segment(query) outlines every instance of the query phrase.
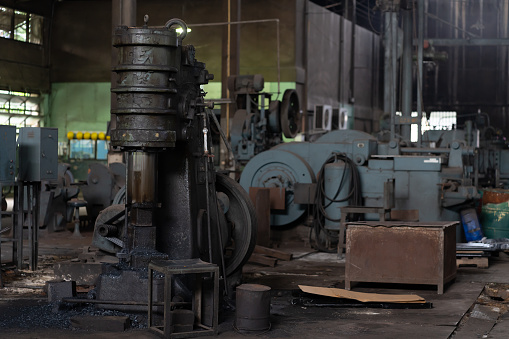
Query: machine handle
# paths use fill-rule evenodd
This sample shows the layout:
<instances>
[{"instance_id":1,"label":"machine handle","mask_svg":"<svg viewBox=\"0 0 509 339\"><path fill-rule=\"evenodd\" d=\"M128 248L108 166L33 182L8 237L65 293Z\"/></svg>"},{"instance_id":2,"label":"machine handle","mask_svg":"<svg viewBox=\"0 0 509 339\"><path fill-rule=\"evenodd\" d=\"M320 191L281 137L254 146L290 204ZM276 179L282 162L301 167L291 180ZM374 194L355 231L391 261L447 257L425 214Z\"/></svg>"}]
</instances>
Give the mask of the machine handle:
<instances>
[{"instance_id":1,"label":"machine handle","mask_svg":"<svg viewBox=\"0 0 509 339\"><path fill-rule=\"evenodd\" d=\"M179 25L182 29L183 30L181 34L179 36L182 41L186 36L187 34L187 24L182 20L177 18L173 18L173 19L168 20L165 25L166 28L169 28L174 25Z\"/></svg>"}]
</instances>

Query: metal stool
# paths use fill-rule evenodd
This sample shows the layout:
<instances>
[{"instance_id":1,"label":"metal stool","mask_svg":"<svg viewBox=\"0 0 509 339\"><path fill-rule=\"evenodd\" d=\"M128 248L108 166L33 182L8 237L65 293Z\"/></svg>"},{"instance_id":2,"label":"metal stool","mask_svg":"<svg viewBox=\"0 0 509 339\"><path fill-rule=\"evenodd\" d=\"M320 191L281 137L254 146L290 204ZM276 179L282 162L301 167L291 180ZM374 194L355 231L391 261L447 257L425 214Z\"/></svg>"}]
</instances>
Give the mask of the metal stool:
<instances>
[{"instance_id":1,"label":"metal stool","mask_svg":"<svg viewBox=\"0 0 509 339\"><path fill-rule=\"evenodd\" d=\"M79 209L80 207L84 207L88 204L87 203L86 201L73 198L67 202L67 206L72 208L75 210L73 218L74 225L75 227L74 228L73 237L82 237L82 236L79 229L80 222L79 213Z\"/></svg>"},{"instance_id":2,"label":"metal stool","mask_svg":"<svg viewBox=\"0 0 509 339\"><path fill-rule=\"evenodd\" d=\"M199 259L189 259L185 260L154 260L149 263L148 270L148 329L165 338L187 338L199 336L204 336L217 335L218 329L219 287L219 268L217 265L202 261ZM185 275L192 274L196 276L196 284L191 308L195 316L194 330L189 330L181 332L173 332L177 326L174 322L172 295L172 280L174 275ZM165 274L164 287L164 305L163 326L157 326L153 325L153 272L156 271ZM203 275L213 274L213 287L212 323L210 327L203 323L202 304L203 291L201 283Z\"/></svg>"}]
</instances>

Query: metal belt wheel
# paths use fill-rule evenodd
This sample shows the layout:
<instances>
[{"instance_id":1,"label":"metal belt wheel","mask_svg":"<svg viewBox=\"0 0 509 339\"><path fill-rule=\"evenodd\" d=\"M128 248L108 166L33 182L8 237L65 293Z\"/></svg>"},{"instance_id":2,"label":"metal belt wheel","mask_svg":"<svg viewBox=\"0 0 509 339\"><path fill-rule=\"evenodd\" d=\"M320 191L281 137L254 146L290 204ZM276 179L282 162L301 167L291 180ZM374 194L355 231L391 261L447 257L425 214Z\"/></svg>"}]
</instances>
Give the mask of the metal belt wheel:
<instances>
[{"instance_id":1,"label":"metal belt wheel","mask_svg":"<svg viewBox=\"0 0 509 339\"><path fill-rule=\"evenodd\" d=\"M72 183L74 183L74 177L70 169L66 169L64 173L63 174L62 178L58 178L62 180L62 185L63 187L67 187L71 186Z\"/></svg>"},{"instance_id":2,"label":"metal belt wheel","mask_svg":"<svg viewBox=\"0 0 509 339\"><path fill-rule=\"evenodd\" d=\"M275 133L281 133L281 114L280 110L281 104L279 100L275 100L270 102L268 112L268 123L270 132Z\"/></svg>"},{"instance_id":3,"label":"metal belt wheel","mask_svg":"<svg viewBox=\"0 0 509 339\"><path fill-rule=\"evenodd\" d=\"M248 195L238 183L229 177L222 174L216 173L216 191L224 193L229 198L229 208L225 215L228 225L232 227L228 244L224 244L226 247L225 252L230 254L225 256L225 264L227 277L243 267L253 252L256 241L256 236L257 226L255 209Z\"/></svg>"},{"instance_id":4,"label":"metal belt wheel","mask_svg":"<svg viewBox=\"0 0 509 339\"><path fill-rule=\"evenodd\" d=\"M306 205L298 204L294 203L294 183L312 183L316 182L316 178L312 169L305 159L295 153L289 151L273 148L273 149L263 152L251 159L244 169L241 175L240 182L241 186L247 191L252 187L278 187L285 190L285 203L286 209L283 211L271 211L271 226L284 226L292 223L299 219L307 210Z\"/></svg>"},{"instance_id":5,"label":"metal belt wheel","mask_svg":"<svg viewBox=\"0 0 509 339\"><path fill-rule=\"evenodd\" d=\"M126 202L126 185L123 185L119 190L115 196L113 200L112 205L119 204L125 204Z\"/></svg>"},{"instance_id":6,"label":"metal belt wheel","mask_svg":"<svg viewBox=\"0 0 509 339\"><path fill-rule=\"evenodd\" d=\"M293 138L300 132L301 126L302 115L300 111L300 107L298 95L296 91L297 90L289 89L284 92L281 108L281 126L283 133L286 138Z\"/></svg>"}]
</instances>

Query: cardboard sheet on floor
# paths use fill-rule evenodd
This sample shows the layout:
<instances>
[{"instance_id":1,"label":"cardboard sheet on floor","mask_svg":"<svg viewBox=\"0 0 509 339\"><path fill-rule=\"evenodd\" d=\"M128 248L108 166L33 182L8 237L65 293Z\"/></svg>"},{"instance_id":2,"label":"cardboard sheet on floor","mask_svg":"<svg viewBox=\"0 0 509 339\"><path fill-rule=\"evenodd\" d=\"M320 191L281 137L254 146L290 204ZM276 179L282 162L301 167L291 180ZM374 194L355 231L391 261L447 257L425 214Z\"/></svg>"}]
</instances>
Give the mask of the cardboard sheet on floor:
<instances>
[{"instance_id":1,"label":"cardboard sheet on floor","mask_svg":"<svg viewBox=\"0 0 509 339\"><path fill-rule=\"evenodd\" d=\"M343 289L312 286L299 285L299 287L303 292L308 293L324 296L339 298L343 298L357 300L363 302L375 302L398 303L426 303L425 299L417 295L396 295L384 294L370 293L356 292L350 291Z\"/></svg>"}]
</instances>

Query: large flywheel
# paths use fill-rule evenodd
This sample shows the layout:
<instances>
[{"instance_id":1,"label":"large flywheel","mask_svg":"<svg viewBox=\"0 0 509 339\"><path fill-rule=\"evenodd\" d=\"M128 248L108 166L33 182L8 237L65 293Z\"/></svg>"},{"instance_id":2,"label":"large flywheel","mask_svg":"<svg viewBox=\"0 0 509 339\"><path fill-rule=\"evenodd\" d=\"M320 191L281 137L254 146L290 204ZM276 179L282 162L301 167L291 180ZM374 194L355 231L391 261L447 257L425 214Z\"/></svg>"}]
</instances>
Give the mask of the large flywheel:
<instances>
[{"instance_id":1,"label":"large flywheel","mask_svg":"<svg viewBox=\"0 0 509 339\"><path fill-rule=\"evenodd\" d=\"M285 209L271 212L271 226L284 226L289 225L297 221L306 213L308 209L307 205L295 203L295 183L311 184L316 182L315 174L307 161L297 154L293 152L281 149L276 146L270 150L261 153L251 159L242 172L240 180L240 184L247 192L252 187L268 188L275 187L285 191Z\"/></svg>"},{"instance_id":2,"label":"large flywheel","mask_svg":"<svg viewBox=\"0 0 509 339\"><path fill-rule=\"evenodd\" d=\"M229 177L222 174L216 173L216 193L218 197L219 204L224 213L224 217L220 217L221 223L221 229L225 230L227 234L223 234L223 249L225 256L226 273L228 276L239 270L247 261L253 252L256 241L257 223L255 210L248 195L238 183ZM97 219L94 234L94 246L111 253L117 253L124 245L117 242L120 241L123 227L123 223L119 223L118 220L123 220L123 215L125 208L125 189L121 189L115 198L115 202L120 204L111 206L102 211Z\"/></svg>"},{"instance_id":3,"label":"large flywheel","mask_svg":"<svg viewBox=\"0 0 509 339\"><path fill-rule=\"evenodd\" d=\"M281 106L281 126L283 133L286 138L293 138L300 132L302 116L300 108L299 98L296 90L289 89L284 92L283 99Z\"/></svg>"},{"instance_id":4,"label":"large flywheel","mask_svg":"<svg viewBox=\"0 0 509 339\"><path fill-rule=\"evenodd\" d=\"M229 237L228 242L225 247L225 258L226 274L228 276L240 269L247 261L253 252L256 242L257 223L255 210L248 195L240 185L235 181L227 176L217 173L216 176L216 190L218 195L223 194L223 200L226 196L228 200L225 215L229 229Z\"/></svg>"}]
</instances>

